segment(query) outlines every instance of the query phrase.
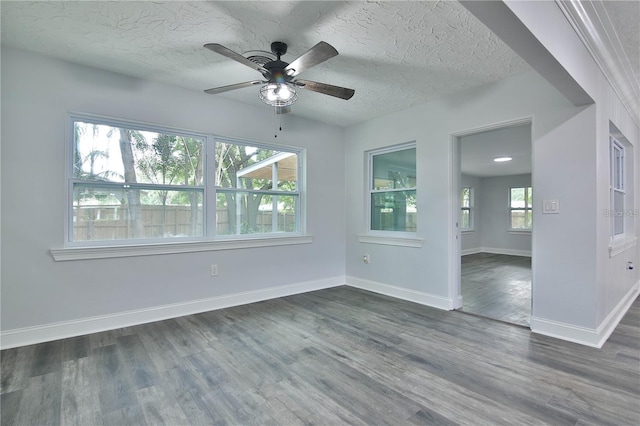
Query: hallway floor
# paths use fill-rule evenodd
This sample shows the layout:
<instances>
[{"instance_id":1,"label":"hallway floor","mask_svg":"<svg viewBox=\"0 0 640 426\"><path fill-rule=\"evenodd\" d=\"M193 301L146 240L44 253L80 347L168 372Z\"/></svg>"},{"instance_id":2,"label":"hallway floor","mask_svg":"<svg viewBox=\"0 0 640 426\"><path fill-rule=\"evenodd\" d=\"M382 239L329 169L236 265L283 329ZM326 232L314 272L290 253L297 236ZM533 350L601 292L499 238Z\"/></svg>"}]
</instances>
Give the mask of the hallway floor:
<instances>
[{"instance_id":1,"label":"hallway floor","mask_svg":"<svg viewBox=\"0 0 640 426\"><path fill-rule=\"evenodd\" d=\"M531 258L527 257L484 253L479 253L470 255L462 256L461 289L463 300L462 311L505 322L529 327L529 320L531 313Z\"/></svg>"}]
</instances>

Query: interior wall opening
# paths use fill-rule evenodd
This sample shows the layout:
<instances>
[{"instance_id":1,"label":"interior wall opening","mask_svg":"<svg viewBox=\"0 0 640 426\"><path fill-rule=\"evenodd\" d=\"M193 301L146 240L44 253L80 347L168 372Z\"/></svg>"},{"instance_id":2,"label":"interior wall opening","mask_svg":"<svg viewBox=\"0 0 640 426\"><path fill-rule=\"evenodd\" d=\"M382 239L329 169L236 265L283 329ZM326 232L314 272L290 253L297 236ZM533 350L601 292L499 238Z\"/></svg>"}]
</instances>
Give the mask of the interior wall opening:
<instances>
[{"instance_id":1,"label":"interior wall opening","mask_svg":"<svg viewBox=\"0 0 640 426\"><path fill-rule=\"evenodd\" d=\"M456 137L458 160L457 189L459 196L458 220L459 240L459 293L461 301L459 309L464 312L521 326L529 327L532 303L532 238L534 227L533 208L531 122L530 120L469 132Z\"/></svg>"}]
</instances>

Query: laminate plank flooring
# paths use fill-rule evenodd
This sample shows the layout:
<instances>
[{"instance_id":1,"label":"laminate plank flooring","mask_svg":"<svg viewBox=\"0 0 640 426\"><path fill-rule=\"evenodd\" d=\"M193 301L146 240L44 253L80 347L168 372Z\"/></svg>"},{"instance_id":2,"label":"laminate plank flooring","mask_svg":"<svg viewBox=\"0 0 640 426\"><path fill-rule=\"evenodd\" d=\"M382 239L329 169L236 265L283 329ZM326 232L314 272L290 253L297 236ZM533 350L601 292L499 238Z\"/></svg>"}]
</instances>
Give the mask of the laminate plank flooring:
<instances>
[{"instance_id":1,"label":"laminate plank flooring","mask_svg":"<svg viewBox=\"0 0 640 426\"><path fill-rule=\"evenodd\" d=\"M424 425L640 425L640 300L636 300L602 350L536 335L523 328L457 312L446 312L349 287L339 287L112 331L2 351L1 425L305 425Z\"/></svg>"},{"instance_id":2,"label":"laminate plank flooring","mask_svg":"<svg viewBox=\"0 0 640 426\"><path fill-rule=\"evenodd\" d=\"M463 301L462 311L485 317L528 327L531 314L531 287L532 283L531 258L527 257L484 253L461 256L461 290Z\"/></svg>"}]
</instances>

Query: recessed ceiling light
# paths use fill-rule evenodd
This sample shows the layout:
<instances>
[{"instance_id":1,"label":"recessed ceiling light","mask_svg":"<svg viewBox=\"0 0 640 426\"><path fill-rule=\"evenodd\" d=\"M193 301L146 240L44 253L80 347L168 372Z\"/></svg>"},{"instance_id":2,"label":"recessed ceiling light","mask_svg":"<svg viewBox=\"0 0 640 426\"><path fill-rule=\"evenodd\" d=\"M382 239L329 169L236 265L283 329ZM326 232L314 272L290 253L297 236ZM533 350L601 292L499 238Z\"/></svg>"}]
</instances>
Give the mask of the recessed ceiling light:
<instances>
[{"instance_id":1,"label":"recessed ceiling light","mask_svg":"<svg viewBox=\"0 0 640 426\"><path fill-rule=\"evenodd\" d=\"M494 158L493 162L507 162L512 160L512 157L504 156L506 157L498 157Z\"/></svg>"}]
</instances>

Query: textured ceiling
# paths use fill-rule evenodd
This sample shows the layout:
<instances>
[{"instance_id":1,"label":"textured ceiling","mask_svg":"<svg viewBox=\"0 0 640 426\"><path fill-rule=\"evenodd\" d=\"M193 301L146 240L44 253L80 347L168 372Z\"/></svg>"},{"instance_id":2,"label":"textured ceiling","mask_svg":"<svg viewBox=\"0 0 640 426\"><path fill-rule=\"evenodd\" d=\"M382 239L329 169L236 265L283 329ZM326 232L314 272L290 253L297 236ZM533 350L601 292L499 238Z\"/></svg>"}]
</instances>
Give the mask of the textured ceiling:
<instances>
[{"instance_id":1,"label":"textured ceiling","mask_svg":"<svg viewBox=\"0 0 640 426\"><path fill-rule=\"evenodd\" d=\"M640 86L640 1L603 1L602 4L615 29L618 38L626 56L630 63L631 69L634 73L636 84Z\"/></svg>"},{"instance_id":2,"label":"textured ceiling","mask_svg":"<svg viewBox=\"0 0 640 426\"><path fill-rule=\"evenodd\" d=\"M292 114L340 125L349 125L399 110L462 90L528 71L530 67L458 3L451 1L393 2L320 2L308 1L286 2L151 2L145 1L15 2L1 1L2 44L41 53L79 63L201 91L205 89L260 78L259 73L203 48L204 43L216 42L240 53L250 50L268 50L272 41L283 41L289 44L289 52L282 59L289 62L321 40L333 45L341 54L303 73L301 78L353 88L357 94L348 101L302 90ZM257 87L250 87L216 96L260 106Z\"/></svg>"}]
</instances>

